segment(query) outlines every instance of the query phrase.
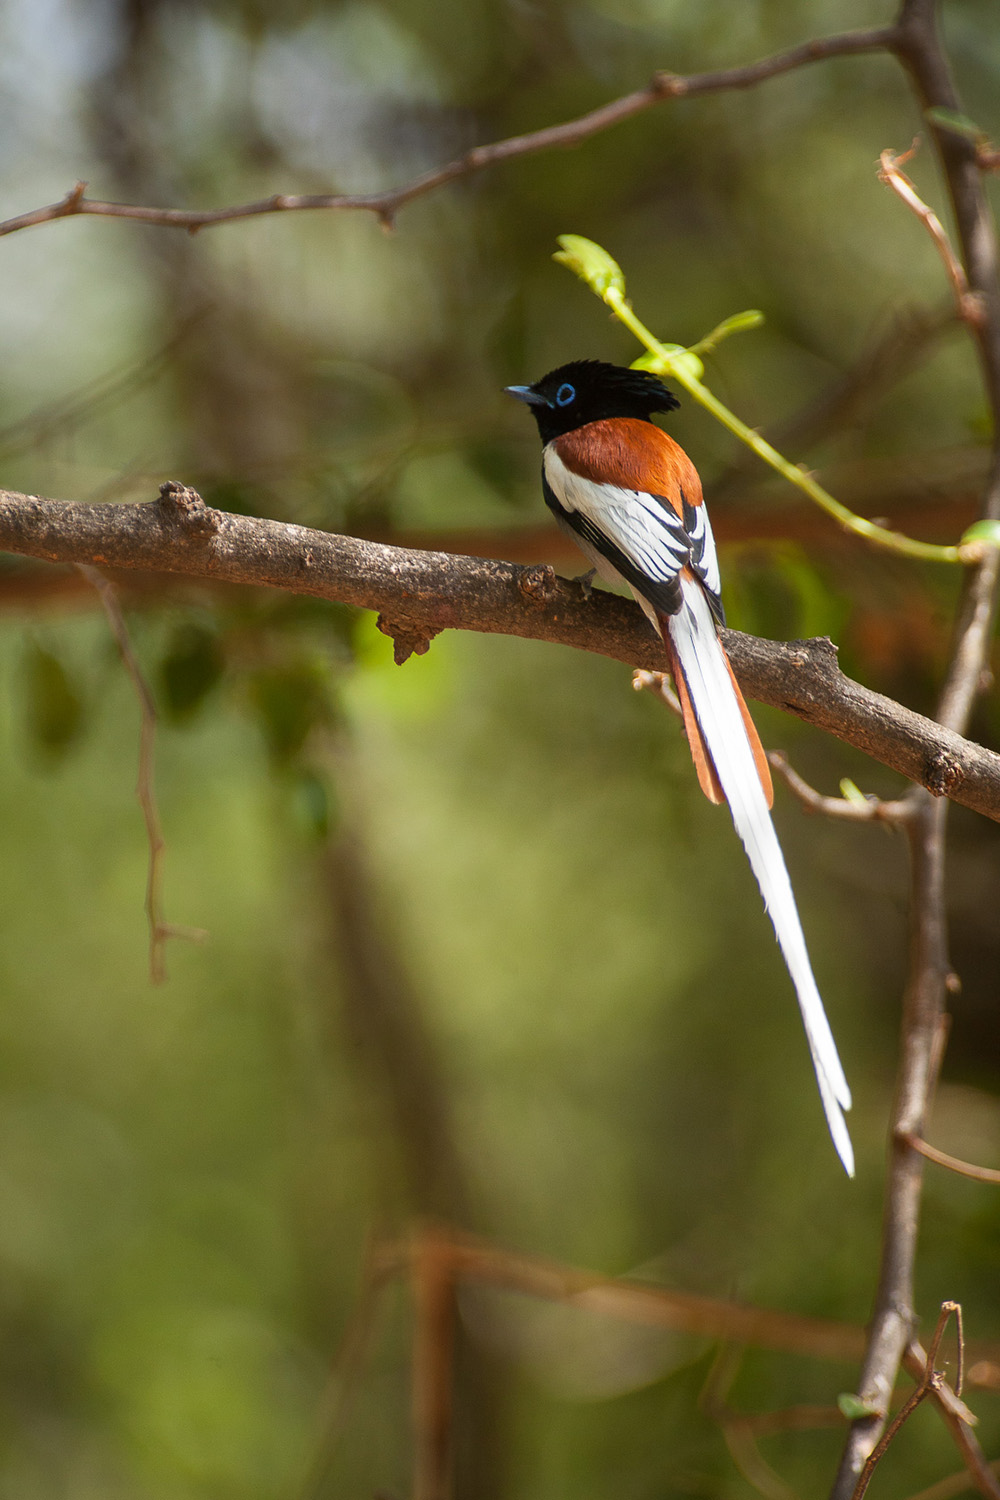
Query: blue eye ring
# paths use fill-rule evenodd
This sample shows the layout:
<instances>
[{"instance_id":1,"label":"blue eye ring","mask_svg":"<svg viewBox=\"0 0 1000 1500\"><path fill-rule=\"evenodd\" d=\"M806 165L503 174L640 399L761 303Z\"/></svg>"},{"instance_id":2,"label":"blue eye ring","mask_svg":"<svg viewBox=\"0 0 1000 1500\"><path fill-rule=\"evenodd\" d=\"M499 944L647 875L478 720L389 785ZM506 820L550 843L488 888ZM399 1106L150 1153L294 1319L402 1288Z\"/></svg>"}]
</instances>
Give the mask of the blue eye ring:
<instances>
[{"instance_id":1,"label":"blue eye ring","mask_svg":"<svg viewBox=\"0 0 1000 1500\"><path fill-rule=\"evenodd\" d=\"M559 387L555 397L556 405L560 407L564 407L570 404L576 397L576 392L574 386L568 383L564 383Z\"/></svg>"}]
</instances>

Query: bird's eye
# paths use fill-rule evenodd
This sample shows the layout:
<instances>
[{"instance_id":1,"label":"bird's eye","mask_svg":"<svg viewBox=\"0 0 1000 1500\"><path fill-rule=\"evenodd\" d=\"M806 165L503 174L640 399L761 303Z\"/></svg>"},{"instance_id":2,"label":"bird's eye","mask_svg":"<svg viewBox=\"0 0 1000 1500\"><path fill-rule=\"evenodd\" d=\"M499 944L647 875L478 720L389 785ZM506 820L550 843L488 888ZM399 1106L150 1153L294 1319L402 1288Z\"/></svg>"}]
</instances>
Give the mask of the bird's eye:
<instances>
[{"instance_id":1,"label":"bird's eye","mask_svg":"<svg viewBox=\"0 0 1000 1500\"><path fill-rule=\"evenodd\" d=\"M568 383L564 383L559 388L555 396L556 404L561 407L565 407L575 399L576 393L574 386Z\"/></svg>"}]
</instances>

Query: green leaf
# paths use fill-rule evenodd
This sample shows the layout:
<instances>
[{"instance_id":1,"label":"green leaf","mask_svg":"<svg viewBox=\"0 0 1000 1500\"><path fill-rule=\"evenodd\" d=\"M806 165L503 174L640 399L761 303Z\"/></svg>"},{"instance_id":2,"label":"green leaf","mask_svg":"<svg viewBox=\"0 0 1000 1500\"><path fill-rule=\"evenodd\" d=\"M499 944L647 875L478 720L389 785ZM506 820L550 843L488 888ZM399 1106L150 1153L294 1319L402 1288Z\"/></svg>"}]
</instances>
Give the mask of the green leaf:
<instances>
[{"instance_id":1,"label":"green leaf","mask_svg":"<svg viewBox=\"0 0 1000 1500\"><path fill-rule=\"evenodd\" d=\"M944 129L976 142L988 140L987 132L968 117L960 113L941 107L933 107L925 111L925 118L930 122Z\"/></svg>"},{"instance_id":2,"label":"green leaf","mask_svg":"<svg viewBox=\"0 0 1000 1500\"><path fill-rule=\"evenodd\" d=\"M970 543L983 543L1000 546L1000 520L990 519L985 519L976 522L965 531L961 538L960 545L963 546Z\"/></svg>"},{"instance_id":3,"label":"green leaf","mask_svg":"<svg viewBox=\"0 0 1000 1500\"><path fill-rule=\"evenodd\" d=\"M708 354L714 351L718 344L726 338L736 333L753 330L763 325L765 321L765 315L760 310L747 310L727 318L707 335L691 347L690 353Z\"/></svg>"},{"instance_id":4,"label":"green leaf","mask_svg":"<svg viewBox=\"0 0 1000 1500\"><path fill-rule=\"evenodd\" d=\"M62 661L50 651L33 641L28 648L25 661L25 674L27 694L27 718L29 733L36 747L52 760L61 759L78 738L83 728L84 708L82 697L73 684Z\"/></svg>"},{"instance_id":5,"label":"green leaf","mask_svg":"<svg viewBox=\"0 0 1000 1500\"><path fill-rule=\"evenodd\" d=\"M837 1399L837 1404L840 1411L848 1420L853 1421L871 1417L879 1417L884 1415L879 1409L853 1393L841 1393Z\"/></svg>"},{"instance_id":6,"label":"green leaf","mask_svg":"<svg viewBox=\"0 0 1000 1500\"><path fill-rule=\"evenodd\" d=\"M625 278L616 261L601 246L582 236L571 234L564 234L556 237L561 249L553 255L553 259L571 270L602 298L611 292L625 298Z\"/></svg>"},{"instance_id":7,"label":"green leaf","mask_svg":"<svg viewBox=\"0 0 1000 1500\"><path fill-rule=\"evenodd\" d=\"M841 793L844 800L855 805L868 807L868 799L851 778L842 778L839 784Z\"/></svg>"},{"instance_id":8,"label":"green leaf","mask_svg":"<svg viewBox=\"0 0 1000 1500\"><path fill-rule=\"evenodd\" d=\"M215 632L199 624L185 623L175 631L159 669L162 699L167 715L179 723L192 718L222 674L224 663L221 648Z\"/></svg>"}]
</instances>

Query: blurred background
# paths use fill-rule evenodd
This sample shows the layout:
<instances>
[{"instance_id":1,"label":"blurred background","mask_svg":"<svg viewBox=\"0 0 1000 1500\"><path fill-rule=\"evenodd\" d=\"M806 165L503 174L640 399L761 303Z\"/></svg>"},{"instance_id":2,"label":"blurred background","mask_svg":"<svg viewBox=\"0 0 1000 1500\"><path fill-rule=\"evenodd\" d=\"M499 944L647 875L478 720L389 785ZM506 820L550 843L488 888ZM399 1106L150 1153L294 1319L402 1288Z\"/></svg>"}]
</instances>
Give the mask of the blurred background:
<instances>
[{"instance_id":1,"label":"blurred background","mask_svg":"<svg viewBox=\"0 0 1000 1500\"><path fill-rule=\"evenodd\" d=\"M315 601L159 577L116 578L136 652L159 704L156 783L165 839L165 913L210 937L169 946L167 983L150 987L143 906L147 850L135 787L140 710L93 588L77 573L7 558L0 570L2 982L0 1092L0 1497L83 1500L406 1495L410 1481L410 1297L390 1287L367 1325L367 1359L336 1375L372 1243L425 1216L593 1271L862 1324L875 1288L883 1148L906 955L906 852L894 835L809 819L780 788L775 811L816 968L854 1093L858 1181L846 1182L827 1137L791 989L728 817L700 798L678 725L615 663L525 641L446 634L400 669L371 618ZM113 220L66 220L5 238L0 249L0 449L4 487L62 499L148 501L168 477L196 486L211 505L337 531L584 570L545 523L534 424L500 389L582 355L630 361L639 351L594 297L549 259L559 232L590 235L619 258L638 312L666 340L690 344L734 311L762 308L766 327L722 345L707 375L717 394L858 509L933 540L954 541L973 517L987 421L975 364L928 236L875 178L879 150L908 147L921 122L896 65L871 56L820 64L743 93L665 104L573 150L514 161L412 204L387 234L370 215L292 214L230 223L195 236ZM274 0L5 0L0 11L0 204L6 217L58 200L81 178L96 198L209 208L275 193L380 190L490 140L558 122L644 84L656 68L685 73L745 62L813 35L891 19L891 0ZM485 1291L464 1296L459 1344L457 1493L500 1500L752 1494L700 1394L716 1353L708 1344ZM726 434L687 402L670 427L699 464L713 505L731 625L769 636L832 635L850 674L926 713L934 708L958 581L952 573L865 551L746 461ZM947 1151L992 1165L1000 1161L1000 867L996 826L954 811L949 893L954 965L962 980L932 1138ZM929 1168L918 1294L926 1329L943 1297L962 1301L970 1337L999 1339L996 1191ZM996 133L1000 28L979 0L950 0L944 26L967 114ZM729 1396L743 1410L834 1402L853 1367L748 1351ZM826 793L849 775L866 791L896 795L897 777L789 718L760 709L761 736ZM877 1482L903 1496L960 1467L940 1422L923 1409L894 1448ZM800 1494L823 1490L842 1438L830 1429L769 1438L764 1456ZM946 203L926 145L908 170L944 218ZM977 1395L983 1445L1000 1440L997 1397ZM973 735L998 744L996 695L984 699Z\"/></svg>"}]
</instances>

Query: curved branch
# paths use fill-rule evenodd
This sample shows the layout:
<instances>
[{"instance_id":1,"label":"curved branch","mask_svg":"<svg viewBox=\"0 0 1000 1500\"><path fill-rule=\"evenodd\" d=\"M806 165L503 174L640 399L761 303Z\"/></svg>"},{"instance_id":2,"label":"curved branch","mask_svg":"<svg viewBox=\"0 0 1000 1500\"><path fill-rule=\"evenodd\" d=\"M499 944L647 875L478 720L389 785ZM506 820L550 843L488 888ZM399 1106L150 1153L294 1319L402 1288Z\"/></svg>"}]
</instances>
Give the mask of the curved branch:
<instances>
[{"instance_id":1,"label":"curved branch","mask_svg":"<svg viewBox=\"0 0 1000 1500\"><path fill-rule=\"evenodd\" d=\"M650 670L663 669L662 648L635 604L599 590L588 598L579 585L558 578L548 565L522 567L506 562L407 549L208 508L194 491L174 483L163 485L159 502L141 505L67 503L0 490L0 549L53 562L86 563L128 570L145 570L289 590L380 612L380 627L397 641L397 660L425 649L433 635L444 629L462 629L560 643ZM729 630L723 636L737 675L747 695L789 712L834 735L932 791L1000 821L1000 756L846 677L838 668L836 648L826 639L778 643Z\"/></svg>"},{"instance_id":2,"label":"curved branch","mask_svg":"<svg viewBox=\"0 0 1000 1500\"><path fill-rule=\"evenodd\" d=\"M61 201L0 222L0 236L58 219L82 215L132 219L157 226L184 229L192 233L223 222L281 212L309 210L361 210L373 213L387 227L391 227L399 210L433 190L507 160L552 149L572 147L668 99L750 87L800 67L833 57L895 50L899 35L895 26L854 31L812 40L748 65L687 76L658 72L646 87L561 124L479 146L397 188L380 193L312 195L277 194L254 202L208 210L184 210L115 203L85 197L86 182L78 182Z\"/></svg>"}]
</instances>

